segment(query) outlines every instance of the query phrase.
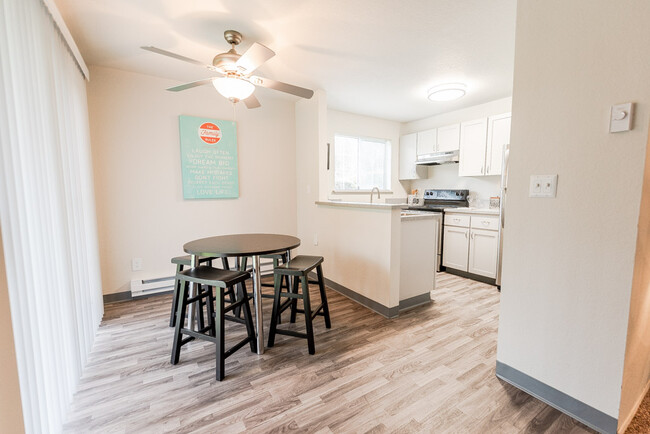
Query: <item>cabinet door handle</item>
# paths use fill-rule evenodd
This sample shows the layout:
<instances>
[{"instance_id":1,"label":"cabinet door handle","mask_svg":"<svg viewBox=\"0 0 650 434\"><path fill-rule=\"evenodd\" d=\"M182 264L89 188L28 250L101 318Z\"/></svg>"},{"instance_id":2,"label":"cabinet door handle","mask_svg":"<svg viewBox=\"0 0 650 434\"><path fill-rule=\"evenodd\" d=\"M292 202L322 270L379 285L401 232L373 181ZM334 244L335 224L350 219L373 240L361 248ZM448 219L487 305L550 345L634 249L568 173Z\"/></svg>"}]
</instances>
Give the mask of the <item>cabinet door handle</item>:
<instances>
[{"instance_id":1,"label":"cabinet door handle","mask_svg":"<svg viewBox=\"0 0 650 434\"><path fill-rule=\"evenodd\" d=\"M486 171L486 173L489 173L490 172L490 168L491 167L487 166Z\"/></svg>"},{"instance_id":2,"label":"cabinet door handle","mask_svg":"<svg viewBox=\"0 0 650 434\"><path fill-rule=\"evenodd\" d=\"M481 172L480 170L481 174L483 174L484 170L483 166L482 168L481 166Z\"/></svg>"},{"instance_id":3,"label":"cabinet door handle","mask_svg":"<svg viewBox=\"0 0 650 434\"><path fill-rule=\"evenodd\" d=\"M473 240L475 235L473 232L471 235L471 239Z\"/></svg>"},{"instance_id":4,"label":"cabinet door handle","mask_svg":"<svg viewBox=\"0 0 650 434\"><path fill-rule=\"evenodd\" d=\"M483 220L482 222L484 226L489 226L489 222L490 223L488 220Z\"/></svg>"},{"instance_id":5,"label":"cabinet door handle","mask_svg":"<svg viewBox=\"0 0 650 434\"><path fill-rule=\"evenodd\" d=\"M468 237L468 232L466 232L464 233L466 240Z\"/></svg>"}]
</instances>

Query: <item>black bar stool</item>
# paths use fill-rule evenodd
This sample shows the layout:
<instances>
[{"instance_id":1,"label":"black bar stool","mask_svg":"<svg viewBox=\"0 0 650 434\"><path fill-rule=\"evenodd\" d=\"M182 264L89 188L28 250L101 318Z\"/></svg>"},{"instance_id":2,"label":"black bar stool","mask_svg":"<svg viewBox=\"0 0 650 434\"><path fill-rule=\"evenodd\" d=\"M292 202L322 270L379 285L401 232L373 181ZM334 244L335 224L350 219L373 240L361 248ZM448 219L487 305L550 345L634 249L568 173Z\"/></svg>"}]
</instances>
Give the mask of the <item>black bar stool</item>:
<instances>
[{"instance_id":1,"label":"black bar stool","mask_svg":"<svg viewBox=\"0 0 650 434\"><path fill-rule=\"evenodd\" d=\"M287 335L307 339L308 343L309 354L315 354L315 348L312 321L318 314L324 317L326 328L331 328L331 324L322 270L323 257L299 255L292 259L287 263L274 268L274 301L269 335L268 346L273 347L276 334ZM277 328L279 318L282 312L291 306L291 323L295 323L296 313L305 313L306 334ZM316 268L321 299L321 303L316 309L312 310L310 301L308 273ZM292 292L283 292L281 284L282 276L294 276ZM297 299L303 299L304 309L298 310L297 305ZM298 294L298 279L301 283L302 292ZM285 302L280 301L282 297L288 298Z\"/></svg>"},{"instance_id":2,"label":"black bar stool","mask_svg":"<svg viewBox=\"0 0 650 434\"><path fill-rule=\"evenodd\" d=\"M216 377L218 381L223 380L225 373L225 359L249 342L252 353L256 351L256 337L253 325L248 294L244 283L250 276L249 272L222 270L206 266L200 266L179 273L177 277L182 283L179 296L179 304L177 312L171 359L172 364L177 364L179 360L181 347L192 340L197 339L207 340L216 344ZM184 327L188 304L204 301L204 306L207 310L208 324L204 325L201 320L196 331ZM225 319L246 324L247 337L225 351ZM242 298L225 307L225 295L233 296L234 287L241 284ZM225 314L238 307L242 307L244 319L236 318ZM201 289L193 298L188 295L190 282L199 285ZM200 312L199 319L204 315ZM183 339L183 335L189 336Z\"/></svg>"},{"instance_id":3,"label":"black bar stool","mask_svg":"<svg viewBox=\"0 0 650 434\"><path fill-rule=\"evenodd\" d=\"M174 288L170 318L169 327L175 327L175 322L176 314L178 303L178 297L180 285L179 277L175 277ZM176 265L176 276L185 269L183 268L191 266L191 257L192 256L188 255L171 258L171 262ZM208 265L212 265L213 257L202 257L198 259L200 264L208 262Z\"/></svg>"}]
</instances>

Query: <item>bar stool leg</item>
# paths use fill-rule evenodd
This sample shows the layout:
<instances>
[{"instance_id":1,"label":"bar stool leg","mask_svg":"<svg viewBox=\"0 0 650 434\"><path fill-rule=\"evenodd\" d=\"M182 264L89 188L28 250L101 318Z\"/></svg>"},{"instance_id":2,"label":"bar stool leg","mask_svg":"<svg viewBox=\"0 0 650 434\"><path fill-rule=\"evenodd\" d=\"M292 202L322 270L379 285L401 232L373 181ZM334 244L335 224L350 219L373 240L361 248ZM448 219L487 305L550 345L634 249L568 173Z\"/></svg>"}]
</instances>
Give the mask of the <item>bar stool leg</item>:
<instances>
[{"instance_id":1,"label":"bar stool leg","mask_svg":"<svg viewBox=\"0 0 650 434\"><path fill-rule=\"evenodd\" d=\"M179 289L181 285L181 281L175 277L175 281L173 294L172 303L169 326L174 327L175 325L176 313L178 305ZM176 270L176 274L180 273L184 268L182 264L177 264Z\"/></svg>"},{"instance_id":2,"label":"bar stool leg","mask_svg":"<svg viewBox=\"0 0 650 434\"><path fill-rule=\"evenodd\" d=\"M206 306L206 302L204 298L200 298L197 303L197 314L198 330L201 330L205 328L205 324L204 309ZM197 284L196 288L196 295L202 294L205 290L204 285Z\"/></svg>"},{"instance_id":3,"label":"bar stool leg","mask_svg":"<svg viewBox=\"0 0 650 434\"><path fill-rule=\"evenodd\" d=\"M219 382L223 380L225 373L225 331L224 300L224 292L222 288L216 288L216 295L215 324L216 350L216 378Z\"/></svg>"},{"instance_id":4,"label":"bar stool leg","mask_svg":"<svg viewBox=\"0 0 650 434\"><path fill-rule=\"evenodd\" d=\"M303 295L304 310L306 326L306 330L308 345L309 354L315 354L315 348L311 313L311 309L309 292L308 275L301 276L301 279Z\"/></svg>"},{"instance_id":5,"label":"bar stool leg","mask_svg":"<svg viewBox=\"0 0 650 434\"><path fill-rule=\"evenodd\" d=\"M257 353L257 348L255 330L253 324L252 318L252 314L250 308L250 299L248 296L245 284L246 283L242 282L241 289L246 300L243 305L243 310L247 331L248 336L250 340L250 348L253 353Z\"/></svg>"},{"instance_id":6,"label":"bar stool leg","mask_svg":"<svg viewBox=\"0 0 650 434\"><path fill-rule=\"evenodd\" d=\"M213 286L207 286L208 294L207 311L208 323L210 330L210 334L212 337L216 337L216 327L215 322L216 322L214 309L215 303L215 299L214 292L215 288ZM218 291L221 288L216 288Z\"/></svg>"},{"instance_id":7,"label":"bar stool leg","mask_svg":"<svg viewBox=\"0 0 650 434\"><path fill-rule=\"evenodd\" d=\"M268 347L273 347L274 343L277 325L277 314L279 309L280 301L281 287L280 282L282 277L277 274L274 274L274 299L272 311L271 321L269 333Z\"/></svg>"},{"instance_id":8,"label":"bar stool leg","mask_svg":"<svg viewBox=\"0 0 650 434\"><path fill-rule=\"evenodd\" d=\"M328 305L325 287L324 282L323 274L321 265L317 265L317 269L318 283L322 306L323 306L323 315L325 319L326 328L331 328L331 324Z\"/></svg>"},{"instance_id":9,"label":"bar stool leg","mask_svg":"<svg viewBox=\"0 0 650 434\"><path fill-rule=\"evenodd\" d=\"M237 287L234 299L231 299L231 304L236 300L242 299L245 288L242 284L238 284ZM241 262L239 258L236 258L237 264L237 269L240 271L245 271L247 264L247 257L241 257ZM241 318L241 306L238 307L233 310L233 315L238 318Z\"/></svg>"},{"instance_id":10,"label":"bar stool leg","mask_svg":"<svg viewBox=\"0 0 650 434\"><path fill-rule=\"evenodd\" d=\"M297 299L293 298L291 302L291 309L290 322L295 324L296 320L297 308ZM291 288L292 289L291 293L298 294L299 278L298 276L294 276L293 280L293 284Z\"/></svg>"},{"instance_id":11,"label":"bar stool leg","mask_svg":"<svg viewBox=\"0 0 650 434\"><path fill-rule=\"evenodd\" d=\"M279 267L279 262L278 258L274 257L273 260L273 268L274 270ZM278 324L282 324L281 312L278 313L278 318L277 322ZM284 281L284 277L286 276L281 276L280 283L280 288L282 288L282 284ZM282 261L283 265L285 263L284 256L283 254L282 256ZM274 278L274 295L276 290L275 287L275 276ZM287 283L287 288L288 290L289 286Z\"/></svg>"},{"instance_id":12,"label":"bar stool leg","mask_svg":"<svg viewBox=\"0 0 650 434\"><path fill-rule=\"evenodd\" d=\"M183 282L180 289L179 299L180 307L177 312L173 344L172 349L171 362L174 366L178 363L180 356L181 344L182 338L181 329L183 328L185 320L187 303L189 282Z\"/></svg>"}]
</instances>

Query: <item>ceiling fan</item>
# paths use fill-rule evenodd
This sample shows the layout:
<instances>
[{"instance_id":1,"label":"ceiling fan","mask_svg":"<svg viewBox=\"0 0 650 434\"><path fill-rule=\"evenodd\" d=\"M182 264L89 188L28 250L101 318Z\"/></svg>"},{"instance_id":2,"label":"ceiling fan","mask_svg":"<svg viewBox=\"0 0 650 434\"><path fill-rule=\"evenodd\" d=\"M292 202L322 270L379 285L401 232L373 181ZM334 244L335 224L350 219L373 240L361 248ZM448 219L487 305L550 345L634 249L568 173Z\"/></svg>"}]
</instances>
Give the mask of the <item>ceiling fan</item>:
<instances>
[{"instance_id":1,"label":"ceiling fan","mask_svg":"<svg viewBox=\"0 0 650 434\"><path fill-rule=\"evenodd\" d=\"M252 75L253 71L276 54L268 47L256 42L243 54L238 54L234 48L242 41L242 34L233 30L228 30L224 32L224 39L231 45L231 49L214 57L212 65L208 65L196 60L171 52L151 46L143 46L142 49L204 67L221 75L220 77L212 77L184 84L167 89L175 92L212 83L218 92L233 102L243 101L248 109L260 107L260 103L253 94L256 85L280 91L308 99L312 97L314 92L312 90L262 77Z\"/></svg>"}]
</instances>

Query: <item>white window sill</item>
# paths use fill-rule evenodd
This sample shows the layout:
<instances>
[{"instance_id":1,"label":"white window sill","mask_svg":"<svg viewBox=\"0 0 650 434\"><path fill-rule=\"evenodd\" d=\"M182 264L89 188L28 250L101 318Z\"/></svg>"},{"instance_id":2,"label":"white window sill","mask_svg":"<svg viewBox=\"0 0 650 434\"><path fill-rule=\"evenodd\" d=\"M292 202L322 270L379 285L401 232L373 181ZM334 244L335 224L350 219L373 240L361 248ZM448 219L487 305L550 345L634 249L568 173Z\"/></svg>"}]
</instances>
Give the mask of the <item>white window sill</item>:
<instances>
[{"instance_id":1,"label":"white window sill","mask_svg":"<svg viewBox=\"0 0 650 434\"><path fill-rule=\"evenodd\" d=\"M370 194L372 190L333 190L332 189L331 194ZM390 190L379 190L380 194L392 194L394 193Z\"/></svg>"}]
</instances>

